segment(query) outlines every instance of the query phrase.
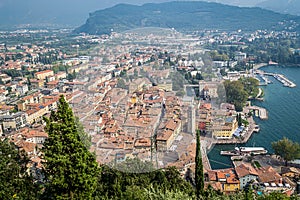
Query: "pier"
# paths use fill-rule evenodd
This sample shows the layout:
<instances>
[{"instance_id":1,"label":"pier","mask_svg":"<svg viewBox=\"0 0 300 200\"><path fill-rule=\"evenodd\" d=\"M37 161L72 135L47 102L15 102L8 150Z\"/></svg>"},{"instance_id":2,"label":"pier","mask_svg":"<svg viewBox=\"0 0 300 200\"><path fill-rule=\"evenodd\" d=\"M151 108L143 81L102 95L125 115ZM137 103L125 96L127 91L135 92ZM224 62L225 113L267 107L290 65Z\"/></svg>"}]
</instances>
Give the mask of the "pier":
<instances>
[{"instance_id":1,"label":"pier","mask_svg":"<svg viewBox=\"0 0 300 200\"><path fill-rule=\"evenodd\" d=\"M256 70L256 74L260 75L265 82L266 83L268 84L268 80L267 78L263 78L265 74L267 76L272 76L277 80L283 84L284 86L292 88L297 86L296 85L296 84L291 81L283 75L282 74L270 73L265 72L261 70Z\"/></svg>"},{"instance_id":2,"label":"pier","mask_svg":"<svg viewBox=\"0 0 300 200\"><path fill-rule=\"evenodd\" d=\"M268 119L268 117L267 110L264 108L256 106L248 106L250 107L246 107L245 110L249 112L250 111L254 111L260 119L264 120Z\"/></svg>"}]
</instances>

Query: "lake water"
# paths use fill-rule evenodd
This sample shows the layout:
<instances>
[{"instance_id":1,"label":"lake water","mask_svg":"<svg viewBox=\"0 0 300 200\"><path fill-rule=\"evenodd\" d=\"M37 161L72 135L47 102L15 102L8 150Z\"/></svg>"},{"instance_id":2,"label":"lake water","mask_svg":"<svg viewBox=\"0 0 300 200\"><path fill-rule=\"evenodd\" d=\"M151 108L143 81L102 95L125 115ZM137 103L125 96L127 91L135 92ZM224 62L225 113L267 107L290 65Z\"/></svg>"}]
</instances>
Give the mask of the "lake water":
<instances>
[{"instance_id":1,"label":"lake water","mask_svg":"<svg viewBox=\"0 0 300 200\"><path fill-rule=\"evenodd\" d=\"M285 75L290 80L298 85L294 88L284 87L281 83L272 77L268 78L274 83L267 86L261 86L264 90L264 102L254 101L253 104L267 109L269 120L261 120L257 118L255 120L258 125L260 125L260 133L254 133L248 142L244 146L250 146L265 147L269 152L273 152L271 145L272 142L286 137L294 141L300 142L300 68L294 67L267 66L267 67L260 68L267 72L279 73ZM235 145L216 145L208 154L212 168L214 169L227 168L231 166L231 163L229 157L219 155L221 150L226 150L233 149Z\"/></svg>"}]
</instances>

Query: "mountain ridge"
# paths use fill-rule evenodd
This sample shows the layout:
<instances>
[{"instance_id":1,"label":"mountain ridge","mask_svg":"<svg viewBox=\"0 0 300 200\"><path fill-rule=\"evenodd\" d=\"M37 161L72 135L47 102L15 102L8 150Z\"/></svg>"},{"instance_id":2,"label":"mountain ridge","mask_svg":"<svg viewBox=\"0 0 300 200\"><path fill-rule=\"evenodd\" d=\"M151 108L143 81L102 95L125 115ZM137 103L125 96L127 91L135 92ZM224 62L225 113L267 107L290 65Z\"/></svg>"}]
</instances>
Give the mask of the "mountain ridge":
<instances>
[{"instance_id":1,"label":"mountain ridge","mask_svg":"<svg viewBox=\"0 0 300 200\"><path fill-rule=\"evenodd\" d=\"M256 5L259 7L275 11L281 13L291 14L296 15L300 15L300 1L294 0L267 0Z\"/></svg>"},{"instance_id":2,"label":"mountain ridge","mask_svg":"<svg viewBox=\"0 0 300 200\"><path fill-rule=\"evenodd\" d=\"M174 28L181 31L188 30L213 29L235 30L242 29L246 30L269 29L283 29L284 27L279 27L279 22L293 20L300 24L300 17L281 14L259 8L239 7L210 2L194 1L172 1L174 2L156 3L149 3L141 5L121 4L91 13L85 24L74 30L77 33L83 32L93 34L107 34L112 31L121 32L134 28L149 27Z\"/></svg>"}]
</instances>

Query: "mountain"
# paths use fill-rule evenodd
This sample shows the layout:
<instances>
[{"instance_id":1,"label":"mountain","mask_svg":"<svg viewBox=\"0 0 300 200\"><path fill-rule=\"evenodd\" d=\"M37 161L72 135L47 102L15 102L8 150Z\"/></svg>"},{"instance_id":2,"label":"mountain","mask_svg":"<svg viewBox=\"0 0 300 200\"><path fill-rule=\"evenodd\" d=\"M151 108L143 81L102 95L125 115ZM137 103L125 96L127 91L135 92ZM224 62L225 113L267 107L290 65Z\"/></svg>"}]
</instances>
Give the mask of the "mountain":
<instances>
[{"instance_id":1,"label":"mountain","mask_svg":"<svg viewBox=\"0 0 300 200\"><path fill-rule=\"evenodd\" d=\"M298 0L268 0L257 4L258 7L260 7L278 12L282 13L286 13L296 15L300 15L300 1Z\"/></svg>"},{"instance_id":2,"label":"mountain","mask_svg":"<svg viewBox=\"0 0 300 200\"><path fill-rule=\"evenodd\" d=\"M113 31L120 32L135 28L148 27L174 28L180 31L190 30L213 29L236 30L240 29L245 30L270 29L281 29L285 27L279 25L279 22L292 20L297 22L299 25L300 18L295 16L285 15L266 10L259 8L248 8L231 6L215 3L201 2L197 1L183 2L175 1L177 2L171 2L155 4L145 4L141 6L125 4L120 4L113 7L101 10L91 13L85 24L76 29L75 32L79 33L82 32L93 34L97 34L110 33L112 29ZM288 26L286 23L284 26Z\"/></svg>"}]
</instances>

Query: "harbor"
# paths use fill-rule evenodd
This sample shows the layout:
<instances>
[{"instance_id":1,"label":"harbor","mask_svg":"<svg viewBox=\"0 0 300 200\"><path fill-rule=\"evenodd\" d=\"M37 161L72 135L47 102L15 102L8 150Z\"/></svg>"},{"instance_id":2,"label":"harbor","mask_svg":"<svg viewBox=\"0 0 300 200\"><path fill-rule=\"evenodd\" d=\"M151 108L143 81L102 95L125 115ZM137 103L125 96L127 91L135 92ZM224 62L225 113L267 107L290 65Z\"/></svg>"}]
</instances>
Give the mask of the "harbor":
<instances>
[{"instance_id":1,"label":"harbor","mask_svg":"<svg viewBox=\"0 0 300 200\"><path fill-rule=\"evenodd\" d=\"M292 88L288 87L283 87L283 84L272 77L266 75L273 83L264 88L264 101L253 100L253 105L267 109L268 120L262 120L258 117L254 117L254 119L259 126L259 133L251 136L247 142L240 145L231 144L221 145L215 145L209 152L208 157L211 161L211 165L212 169L221 169L233 164L228 156L224 156L220 155L220 152L226 150L231 150L235 148L235 146L264 147L271 155L273 151L271 143L280 139L286 137L294 141L300 142L298 131L300 128L300 123L294 123L298 118L300 109L295 99L300 99L300 90L298 86L300 84L299 75L299 68L293 67L267 66L260 69L268 73L282 74L297 85L296 87ZM259 156L263 159L264 157L268 163L270 156L269 158L268 154ZM216 160L222 163L214 162ZM258 114L257 110L256 114Z\"/></svg>"},{"instance_id":2,"label":"harbor","mask_svg":"<svg viewBox=\"0 0 300 200\"><path fill-rule=\"evenodd\" d=\"M228 139L218 139L210 137L204 136L201 137L202 156L203 160L203 165L206 170L211 170L212 168L208 158L207 152L209 152L214 146L215 145L231 145L244 144L248 142L251 137L253 133L255 133L259 131L259 126L255 124L253 117L250 117L247 119L249 123L248 127L245 128L243 133L238 137L233 136L232 138ZM213 161L216 162L218 161Z\"/></svg>"},{"instance_id":3,"label":"harbor","mask_svg":"<svg viewBox=\"0 0 300 200\"><path fill-rule=\"evenodd\" d=\"M275 78L277 80L283 84L283 86L292 88L296 87L296 84L284 76L285 75L275 73L271 73L265 72L261 70L256 70L256 74L260 76L263 81L264 82L260 82L260 85L267 85L271 83L273 83L265 76L271 76Z\"/></svg>"}]
</instances>

